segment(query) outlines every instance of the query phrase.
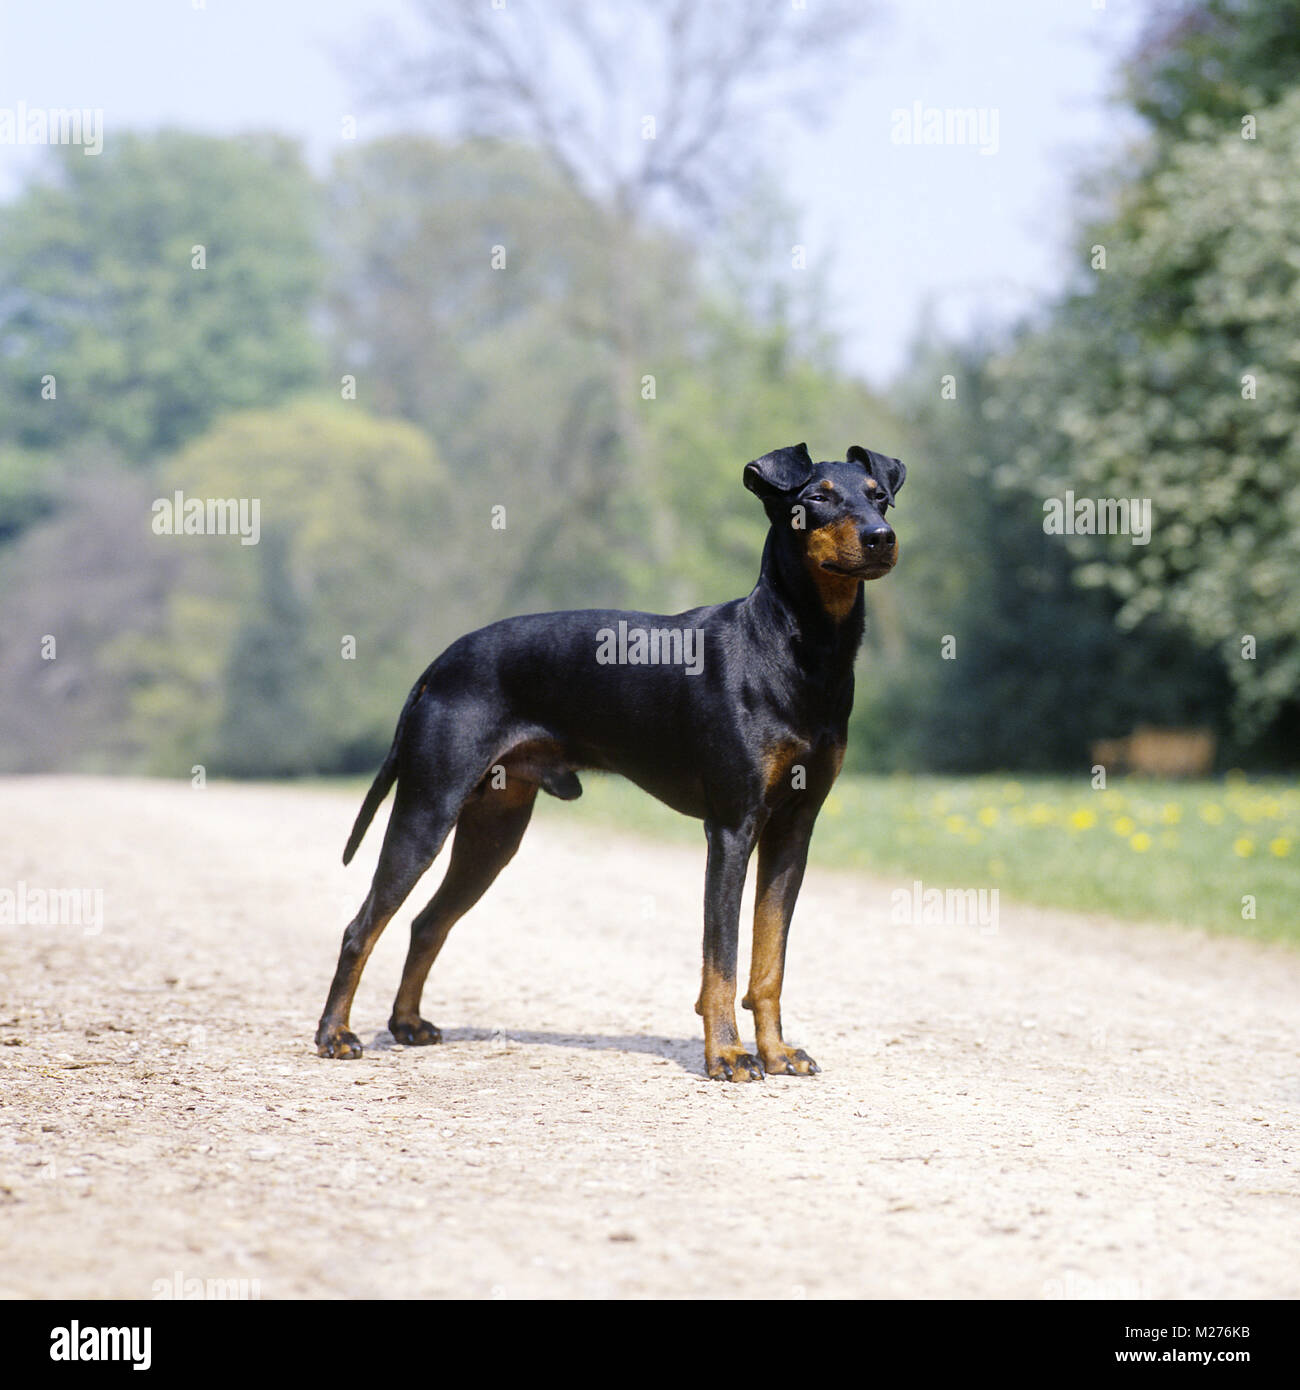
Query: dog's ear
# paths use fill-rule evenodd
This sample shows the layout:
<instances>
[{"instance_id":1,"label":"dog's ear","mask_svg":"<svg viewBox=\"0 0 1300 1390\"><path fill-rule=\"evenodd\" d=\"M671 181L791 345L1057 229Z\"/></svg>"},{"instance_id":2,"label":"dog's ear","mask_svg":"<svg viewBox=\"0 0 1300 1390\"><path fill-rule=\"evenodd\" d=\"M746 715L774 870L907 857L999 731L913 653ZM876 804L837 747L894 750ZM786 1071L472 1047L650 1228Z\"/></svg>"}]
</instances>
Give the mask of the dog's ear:
<instances>
[{"instance_id":1,"label":"dog's ear","mask_svg":"<svg viewBox=\"0 0 1300 1390\"><path fill-rule=\"evenodd\" d=\"M761 498L787 493L803 485L812 474L813 464L805 443L775 450L745 465L743 479L744 485Z\"/></svg>"},{"instance_id":2,"label":"dog's ear","mask_svg":"<svg viewBox=\"0 0 1300 1390\"><path fill-rule=\"evenodd\" d=\"M846 459L851 462L857 462L865 466L870 474L885 488L888 495L888 500L892 505L896 494L903 484L906 476L906 469L901 460L870 451L853 444L846 452Z\"/></svg>"}]
</instances>

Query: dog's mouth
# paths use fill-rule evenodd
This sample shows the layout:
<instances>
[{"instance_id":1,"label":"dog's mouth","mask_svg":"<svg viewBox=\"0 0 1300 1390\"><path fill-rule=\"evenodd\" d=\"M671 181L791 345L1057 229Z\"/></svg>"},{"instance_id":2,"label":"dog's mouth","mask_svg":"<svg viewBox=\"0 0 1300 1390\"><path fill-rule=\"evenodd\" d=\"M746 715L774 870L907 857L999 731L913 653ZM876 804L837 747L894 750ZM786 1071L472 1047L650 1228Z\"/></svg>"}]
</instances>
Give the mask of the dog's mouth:
<instances>
[{"instance_id":1,"label":"dog's mouth","mask_svg":"<svg viewBox=\"0 0 1300 1390\"><path fill-rule=\"evenodd\" d=\"M882 577L894 568L894 560L876 560L857 566L845 566L832 562L822 562L821 568L831 573L859 581L866 581Z\"/></svg>"}]
</instances>

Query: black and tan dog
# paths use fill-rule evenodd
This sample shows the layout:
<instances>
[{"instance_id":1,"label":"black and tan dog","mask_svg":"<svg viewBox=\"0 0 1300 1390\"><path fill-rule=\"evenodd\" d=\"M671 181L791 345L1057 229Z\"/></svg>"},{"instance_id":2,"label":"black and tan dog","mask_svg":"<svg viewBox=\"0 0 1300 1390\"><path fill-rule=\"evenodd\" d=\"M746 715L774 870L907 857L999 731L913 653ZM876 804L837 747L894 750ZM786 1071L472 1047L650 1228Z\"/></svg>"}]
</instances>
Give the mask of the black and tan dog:
<instances>
[{"instance_id":1,"label":"black and tan dog","mask_svg":"<svg viewBox=\"0 0 1300 1390\"><path fill-rule=\"evenodd\" d=\"M418 1015L425 978L453 924L480 898L519 846L539 787L565 800L581 795L576 769L601 769L621 774L681 813L703 819L707 841L703 981L696 1011L703 1016L707 1074L741 1082L772 1073L810 1075L818 1066L782 1038L780 1002L787 936L816 816L842 764L854 686L853 666L864 628L863 581L882 577L897 563L897 541L884 516L905 476L901 461L853 446L843 462L813 463L803 444L774 451L745 466L744 484L762 499L770 524L757 585L747 597L670 616L597 609L510 618L469 634L451 645L418 679L399 717L393 744L360 810L343 858L349 863L379 804L396 781L394 805L369 895L348 929L315 1040L321 1056L359 1057L361 1042L348 1029L350 1008L362 969L377 938L456 828L449 868L433 899L412 923L410 948L388 1028L404 1044L437 1043L440 1031ZM749 857L758 846L758 873L751 976L743 1005L754 1012L758 1058L744 1051L734 1010L740 904Z\"/></svg>"}]
</instances>

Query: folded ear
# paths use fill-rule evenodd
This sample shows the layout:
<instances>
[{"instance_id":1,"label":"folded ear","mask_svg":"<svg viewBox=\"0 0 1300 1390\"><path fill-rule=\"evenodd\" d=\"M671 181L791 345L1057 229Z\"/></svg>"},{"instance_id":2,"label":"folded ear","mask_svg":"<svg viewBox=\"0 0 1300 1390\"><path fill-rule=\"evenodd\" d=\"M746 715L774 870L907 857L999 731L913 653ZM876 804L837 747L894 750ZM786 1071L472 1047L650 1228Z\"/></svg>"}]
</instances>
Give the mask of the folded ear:
<instances>
[{"instance_id":1,"label":"folded ear","mask_svg":"<svg viewBox=\"0 0 1300 1390\"><path fill-rule=\"evenodd\" d=\"M813 464L805 443L773 451L745 465L743 478L745 486L757 495L763 498L780 493L787 493L803 485L812 474Z\"/></svg>"},{"instance_id":2,"label":"folded ear","mask_svg":"<svg viewBox=\"0 0 1300 1390\"><path fill-rule=\"evenodd\" d=\"M906 469L901 460L870 451L853 444L846 452L846 460L864 465L875 479L884 486L888 494L888 502L893 503L895 494L902 486L906 476Z\"/></svg>"}]
</instances>

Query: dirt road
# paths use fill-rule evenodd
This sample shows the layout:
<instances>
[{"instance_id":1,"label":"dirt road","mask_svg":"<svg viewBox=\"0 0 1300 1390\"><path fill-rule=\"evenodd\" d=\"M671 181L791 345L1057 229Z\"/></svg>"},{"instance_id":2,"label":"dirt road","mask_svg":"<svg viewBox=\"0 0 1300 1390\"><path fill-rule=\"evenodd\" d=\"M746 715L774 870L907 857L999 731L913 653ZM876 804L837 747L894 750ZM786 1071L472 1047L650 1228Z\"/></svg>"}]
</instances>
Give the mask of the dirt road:
<instances>
[{"instance_id":1,"label":"dirt road","mask_svg":"<svg viewBox=\"0 0 1300 1390\"><path fill-rule=\"evenodd\" d=\"M90 889L83 925L0 927L0 1294L148 1298L193 1281L243 1280L259 1296L1213 1297L1300 1297L1300 1197L1296 1145L1300 1089L1300 957L1273 948L1001 905L997 928L891 925L889 882L811 870L796 917L786 995L787 1037L816 1056L824 1074L739 1086L706 1081L696 1015L703 853L596 834L549 806L492 893L454 932L427 990L425 1013L445 1030L442 1047L399 1049L383 1031L417 900L409 902L370 960L352 1021L369 1050L359 1062L318 1060L311 1041L343 926L364 894L381 835L373 829L352 869L338 863L357 798L329 791L86 779L0 780L0 886L30 914L42 889ZM93 890L102 892L102 930L94 930Z\"/></svg>"}]
</instances>

